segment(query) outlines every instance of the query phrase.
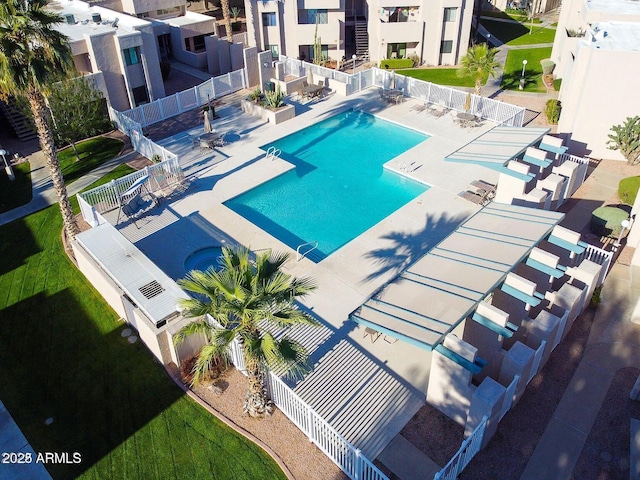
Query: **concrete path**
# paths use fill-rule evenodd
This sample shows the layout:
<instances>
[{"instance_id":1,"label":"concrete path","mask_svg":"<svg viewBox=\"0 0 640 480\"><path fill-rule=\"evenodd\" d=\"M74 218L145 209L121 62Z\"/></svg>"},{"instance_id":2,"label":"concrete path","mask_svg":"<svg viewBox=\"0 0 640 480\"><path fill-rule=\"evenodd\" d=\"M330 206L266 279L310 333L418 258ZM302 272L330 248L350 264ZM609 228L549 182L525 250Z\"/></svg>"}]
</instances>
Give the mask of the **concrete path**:
<instances>
[{"instance_id":1,"label":"concrete path","mask_svg":"<svg viewBox=\"0 0 640 480\"><path fill-rule=\"evenodd\" d=\"M42 463L36 463L37 458L36 453L14 421L4 404L0 400L0 454L2 454L2 458L0 458L0 479L23 480L51 480L51 477ZM25 463L18 463L20 461Z\"/></svg>"},{"instance_id":2,"label":"concrete path","mask_svg":"<svg viewBox=\"0 0 640 480\"><path fill-rule=\"evenodd\" d=\"M32 200L26 204L10 211L0 214L0 226L45 208L57 202L57 197L49 173L44 155L41 151L33 154L28 158L31 166L31 171L33 194ZM69 196L74 195L82 190L121 164L130 161L139 156L138 152L133 151L122 156L116 157L104 163L81 178L66 187Z\"/></svg>"},{"instance_id":3,"label":"concrete path","mask_svg":"<svg viewBox=\"0 0 640 480\"><path fill-rule=\"evenodd\" d=\"M438 465L429 458L399 433L377 458L380 461L401 480L412 480L420 478L429 479L433 478L441 469Z\"/></svg>"}]
</instances>

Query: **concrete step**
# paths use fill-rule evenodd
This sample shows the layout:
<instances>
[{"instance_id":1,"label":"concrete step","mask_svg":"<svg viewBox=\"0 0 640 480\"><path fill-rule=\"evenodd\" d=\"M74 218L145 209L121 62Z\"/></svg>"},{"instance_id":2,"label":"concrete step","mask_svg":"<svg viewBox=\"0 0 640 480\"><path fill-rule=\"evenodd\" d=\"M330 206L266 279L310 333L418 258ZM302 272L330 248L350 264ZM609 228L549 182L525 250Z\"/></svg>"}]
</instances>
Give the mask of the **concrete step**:
<instances>
[{"instance_id":1,"label":"concrete step","mask_svg":"<svg viewBox=\"0 0 640 480\"><path fill-rule=\"evenodd\" d=\"M400 434L398 434L381 453L377 458L401 480L429 479L434 477L436 473L442 469L439 466Z\"/></svg>"}]
</instances>

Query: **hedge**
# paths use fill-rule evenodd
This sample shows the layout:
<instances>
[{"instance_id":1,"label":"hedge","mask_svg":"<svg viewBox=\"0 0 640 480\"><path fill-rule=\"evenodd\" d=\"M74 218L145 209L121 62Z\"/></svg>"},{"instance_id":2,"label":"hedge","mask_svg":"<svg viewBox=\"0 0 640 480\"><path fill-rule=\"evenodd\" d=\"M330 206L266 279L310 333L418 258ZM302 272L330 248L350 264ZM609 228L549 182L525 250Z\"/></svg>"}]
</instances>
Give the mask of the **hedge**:
<instances>
[{"instance_id":1,"label":"hedge","mask_svg":"<svg viewBox=\"0 0 640 480\"><path fill-rule=\"evenodd\" d=\"M415 65L412 59L388 59L380 61L380 69L394 69L411 68Z\"/></svg>"},{"instance_id":2,"label":"hedge","mask_svg":"<svg viewBox=\"0 0 640 480\"><path fill-rule=\"evenodd\" d=\"M591 218L591 232L600 236L605 236L613 238L617 238L620 234L622 230L621 222L629 218L628 212L619 208L611 206L602 206L593 211Z\"/></svg>"}]
</instances>

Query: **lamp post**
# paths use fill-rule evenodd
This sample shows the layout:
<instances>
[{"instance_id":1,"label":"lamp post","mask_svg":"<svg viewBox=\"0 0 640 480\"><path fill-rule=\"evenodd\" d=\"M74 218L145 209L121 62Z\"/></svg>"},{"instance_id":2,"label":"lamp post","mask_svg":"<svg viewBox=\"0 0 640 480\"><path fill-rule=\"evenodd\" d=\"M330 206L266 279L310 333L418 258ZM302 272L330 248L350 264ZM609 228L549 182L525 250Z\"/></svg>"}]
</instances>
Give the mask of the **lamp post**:
<instances>
[{"instance_id":1,"label":"lamp post","mask_svg":"<svg viewBox=\"0 0 640 480\"><path fill-rule=\"evenodd\" d=\"M522 69L521 77L519 85L519 90L523 90L525 85L525 75L526 65L528 62L526 59L522 61L523 68Z\"/></svg>"},{"instance_id":2,"label":"lamp post","mask_svg":"<svg viewBox=\"0 0 640 480\"><path fill-rule=\"evenodd\" d=\"M5 170L10 181L13 181L15 178L12 168L8 163L5 156L7 153L7 151L3 149L0 149L0 157L1 155L5 166Z\"/></svg>"},{"instance_id":3,"label":"lamp post","mask_svg":"<svg viewBox=\"0 0 640 480\"><path fill-rule=\"evenodd\" d=\"M355 54L352 55L353 65L353 74L355 74L356 63L357 55Z\"/></svg>"},{"instance_id":4,"label":"lamp post","mask_svg":"<svg viewBox=\"0 0 640 480\"><path fill-rule=\"evenodd\" d=\"M621 226L622 228L619 235L617 240L614 244L614 251L617 251L621 244L621 240L625 230L630 226L630 222L629 219L626 219L621 222Z\"/></svg>"}]
</instances>

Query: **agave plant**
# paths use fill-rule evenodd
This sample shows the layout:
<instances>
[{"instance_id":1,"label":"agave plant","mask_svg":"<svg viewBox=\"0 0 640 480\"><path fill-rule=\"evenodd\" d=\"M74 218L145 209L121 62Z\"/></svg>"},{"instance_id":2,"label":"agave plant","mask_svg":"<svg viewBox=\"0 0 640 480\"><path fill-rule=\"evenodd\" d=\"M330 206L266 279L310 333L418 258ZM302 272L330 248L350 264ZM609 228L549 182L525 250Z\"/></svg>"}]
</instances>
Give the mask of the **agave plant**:
<instances>
[{"instance_id":1,"label":"agave plant","mask_svg":"<svg viewBox=\"0 0 640 480\"><path fill-rule=\"evenodd\" d=\"M284 104L285 93L281 90L279 84L274 91L267 91L264 93L265 97L265 104L266 106L274 109L283 106Z\"/></svg>"}]
</instances>

